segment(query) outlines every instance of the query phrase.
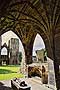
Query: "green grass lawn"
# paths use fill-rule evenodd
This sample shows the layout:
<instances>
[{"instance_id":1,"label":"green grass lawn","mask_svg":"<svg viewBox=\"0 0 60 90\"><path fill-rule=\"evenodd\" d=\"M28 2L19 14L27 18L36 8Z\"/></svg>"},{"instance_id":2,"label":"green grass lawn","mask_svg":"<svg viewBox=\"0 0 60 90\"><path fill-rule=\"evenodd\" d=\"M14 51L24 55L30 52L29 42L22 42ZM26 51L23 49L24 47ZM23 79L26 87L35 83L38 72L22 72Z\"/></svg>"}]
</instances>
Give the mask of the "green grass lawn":
<instances>
[{"instance_id":1,"label":"green grass lawn","mask_svg":"<svg viewBox=\"0 0 60 90\"><path fill-rule=\"evenodd\" d=\"M25 76L19 73L20 66L18 65L9 65L7 66L0 66L0 80L8 80L12 79L16 77L17 78L21 78Z\"/></svg>"}]
</instances>

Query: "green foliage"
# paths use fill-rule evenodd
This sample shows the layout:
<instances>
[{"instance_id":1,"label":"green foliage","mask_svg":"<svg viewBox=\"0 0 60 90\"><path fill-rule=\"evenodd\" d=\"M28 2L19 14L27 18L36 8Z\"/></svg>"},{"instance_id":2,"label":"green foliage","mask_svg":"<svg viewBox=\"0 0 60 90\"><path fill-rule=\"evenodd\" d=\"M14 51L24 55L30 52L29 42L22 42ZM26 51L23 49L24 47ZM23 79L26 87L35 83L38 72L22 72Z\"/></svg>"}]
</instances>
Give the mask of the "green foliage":
<instances>
[{"instance_id":1,"label":"green foliage","mask_svg":"<svg viewBox=\"0 0 60 90\"><path fill-rule=\"evenodd\" d=\"M22 58L22 52L19 52L19 61L21 64Z\"/></svg>"}]
</instances>

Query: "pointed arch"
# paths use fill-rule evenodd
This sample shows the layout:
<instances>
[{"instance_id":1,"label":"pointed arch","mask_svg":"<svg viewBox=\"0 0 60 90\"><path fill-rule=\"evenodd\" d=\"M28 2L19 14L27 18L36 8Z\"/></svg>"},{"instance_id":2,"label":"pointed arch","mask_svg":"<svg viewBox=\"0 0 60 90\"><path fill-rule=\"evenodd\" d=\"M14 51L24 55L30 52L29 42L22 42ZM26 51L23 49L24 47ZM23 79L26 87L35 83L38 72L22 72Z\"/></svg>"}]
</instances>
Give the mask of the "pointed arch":
<instances>
[{"instance_id":1,"label":"pointed arch","mask_svg":"<svg viewBox=\"0 0 60 90\"><path fill-rule=\"evenodd\" d=\"M36 50L45 49L45 45L43 40L41 36L37 33L37 34L34 41L33 48L33 57L34 55Z\"/></svg>"},{"instance_id":2,"label":"pointed arch","mask_svg":"<svg viewBox=\"0 0 60 90\"><path fill-rule=\"evenodd\" d=\"M6 32L3 34L2 35L2 43L3 41L2 45L3 43L4 45L5 41L8 46L8 48L10 44L8 42L13 39L15 39L15 44L20 44L17 46L19 47L15 49L20 49L17 51L19 52L17 53L22 52L22 61L25 60L25 53L23 52L25 52L23 44L20 38L21 37L17 37L19 36L14 32L10 30L11 31ZM18 41L19 39L19 43ZM9 51L10 54L9 55L11 54ZM11 50L11 47L10 48ZM9 57L10 57L11 56L9 56Z\"/></svg>"},{"instance_id":3,"label":"pointed arch","mask_svg":"<svg viewBox=\"0 0 60 90\"><path fill-rule=\"evenodd\" d=\"M1 55L7 55L7 48L5 47L3 47L1 51Z\"/></svg>"}]
</instances>

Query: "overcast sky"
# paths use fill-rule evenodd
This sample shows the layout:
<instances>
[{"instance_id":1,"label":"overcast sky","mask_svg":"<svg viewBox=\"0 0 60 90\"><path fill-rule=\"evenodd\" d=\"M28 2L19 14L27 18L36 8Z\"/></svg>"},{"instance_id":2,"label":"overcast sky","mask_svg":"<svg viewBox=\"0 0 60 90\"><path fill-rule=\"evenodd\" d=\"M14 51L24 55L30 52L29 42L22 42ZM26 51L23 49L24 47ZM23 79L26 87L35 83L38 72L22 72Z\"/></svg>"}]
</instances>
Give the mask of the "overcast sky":
<instances>
[{"instance_id":1,"label":"overcast sky","mask_svg":"<svg viewBox=\"0 0 60 90\"><path fill-rule=\"evenodd\" d=\"M17 36L16 34L11 31L9 31L5 33L2 35L2 45L5 43L7 43L8 46L8 41L12 38L18 38L19 40L19 51L25 52L24 51L22 44L20 40ZM33 55L35 55L35 50L39 50L43 48L45 48L44 42L43 41L40 35L38 33L37 35L34 42L33 49Z\"/></svg>"},{"instance_id":2,"label":"overcast sky","mask_svg":"<svg viewBox=\"0 0 60 90\"><path fill-rule=\"evenodd\" d=\"M39 34L37 34L37 35L34 42L33 49L33 55L36 55L35 51L38 50L44 49L45 47L45 45L43 40Z\"/></svg>"}]
</instances>

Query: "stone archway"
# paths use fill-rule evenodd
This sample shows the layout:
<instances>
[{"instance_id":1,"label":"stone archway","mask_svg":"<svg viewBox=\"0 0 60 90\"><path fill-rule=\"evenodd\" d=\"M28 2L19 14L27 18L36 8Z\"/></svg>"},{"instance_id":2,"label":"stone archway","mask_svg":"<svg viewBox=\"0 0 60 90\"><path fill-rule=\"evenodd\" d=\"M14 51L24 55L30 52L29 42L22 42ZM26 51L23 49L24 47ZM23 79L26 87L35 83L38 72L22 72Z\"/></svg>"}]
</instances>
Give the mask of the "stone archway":
<instances>
[{"instance_id":1,"label":"stone archway","mask_svg":"<svg viewBox=\"0 0 60 90\"><path fill-rule=\"evenodd\" d=\"M20 38L22 41L23 45L25 49L26 60L26 64L27 62L28 64L32 62L31 59L31 54L33 42L35 37L36 33L40 33L43 38L44 38L44 42L45 42L48 53L48 56L54 60L54 64L56 76L57 86L59 89L59 83L58 85L59 79L58 81L59 71L59 66L58 68L60 61L60 54L58 54L60 51L60 47L57 43L57 40L60 40L60 36L56 38L56 34L57 36L60 32L60 12L59 14L60 10L60 1L58 0L48 0L46 3L46 0L36 0L38 1L32 0L9 0L9 1L7 0L2 2L2 0L1 0L0 11L1 12L0 15L0 35L9 30L11 30L15 32ZM30 49L31 47L31 51ZM30 61L29 59L30 57ZM28 26L30 27L27 27Z\"/></svg>"},{"instance_id":2,"label":"stone archway","mask_svg":"<svg viewBox=\"0 0 60 90\"><path fill-rule=\"evenodd\" d=\"M6 41L6 45L9 47L9 64L20 64L21 62L20 60L19 62L20 59L19 58L20 52L22 54L22 62L24 60L25 62L25 56L24 51L25 53L23 45L20 39L16 33L10 30L10 31L5 32L7 33L2 34L2 43L3 45Z\"/></svg>"},{"instance_id":3,"label":"stone archway","mask_svg":"<svg viewBox=\"0 0 60 90\"><path fill-rule=\"evenodd\" d=\"M1 21L2 21L2 28L3 28L3 33L11 29L12 31L14 31L20 38L23 44L23 46L24 46L26 53L27 54L26 57L27 58L28 55L28 57L31 56L31 52L32 50L28 50L28 48L32 48L32 45L31 45L31 40L28 40L31 39L33 37L35 38L34 36L37 32L43 34L42 37L46 37L46 39L48 39L48 41L45 42L48 42L49 41L49 43L46 43L50 45L50 48L49 47L47 47L47 51L48 51L48 53L52 53L51 55L53 55L53 53L52 52L54 52L52 51L52 47L53 47L52 39L49 38L52 38L52 34L51 33L49 33L49 31L47 31L47 28L49 30L48 25L47 25L48 22L45 21L45 18L43 18L43 13L40 14L40 12L38 11L38 8L33 5L33 3L35 3L34 1L33 3L29 2L29 1L25 0L24 1L17 1L17 2L14 1L14 2L13 1L9 5L8 9L6 9L7 11L6 11L6 14L4 16L2 16ZM45 14L44 7L43 7L43 11L45 16L47 15ZM25 7L28 7L28 9L27 8L25 9ZM53 57L53 56L50 56L50 54L49 54L50 57ZM39 6L39 8L42 8ZM30 11L30 8L31 8L31 11ZM50 37L50 34L51 34L51 37ZM31 36L29 37L29 35ZM46 40L44 39L44 41ZM48 49L50 49L49 51ZM4 23L5 23L5 26ZM51 43L52 43L52 46ZM45 45L48 46L48 45ZM30 55L29 52L30 52ZM31 63L32 61L30 62ZM40 3L41 4L41 2ZM31 12L33 12L31 13ZM20 15L20 14L22 14ZM36 17L36 16L38 16ZM20 18L22 18L20 19ZM2 32L0 34L1 34ZM42 33L42 32L44 32ZM26 33L24 34L24 33ZM44 3L44 2L43 3ZM27 11L26 10L27 10ZM25 11L26 11L26 12ZM29 12L30 12L30 13ZM41 14L42 14L42 15ZM30 37L31 37L31 38ZM34 39L33 39L34 40ZM30 44L30 45L29 44ZM26 49L27 49L27 50ZM28 54L29 54L29 55ZM30 57L31 58L31 57ZM26 59L27 60L27 59Z\"/></svg>"}]
</instances>

